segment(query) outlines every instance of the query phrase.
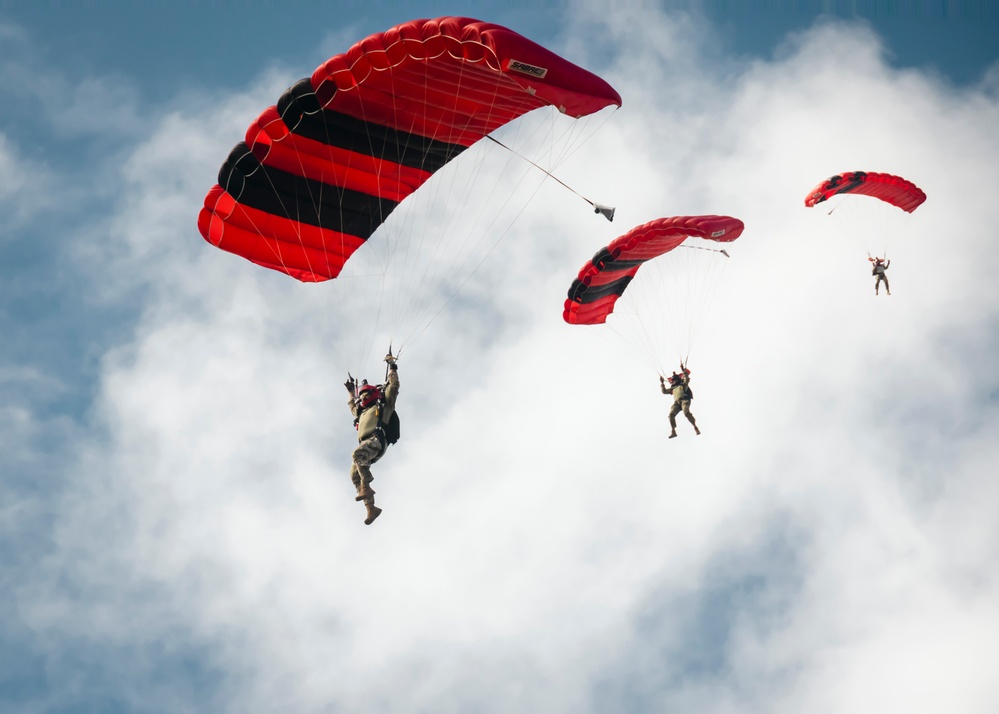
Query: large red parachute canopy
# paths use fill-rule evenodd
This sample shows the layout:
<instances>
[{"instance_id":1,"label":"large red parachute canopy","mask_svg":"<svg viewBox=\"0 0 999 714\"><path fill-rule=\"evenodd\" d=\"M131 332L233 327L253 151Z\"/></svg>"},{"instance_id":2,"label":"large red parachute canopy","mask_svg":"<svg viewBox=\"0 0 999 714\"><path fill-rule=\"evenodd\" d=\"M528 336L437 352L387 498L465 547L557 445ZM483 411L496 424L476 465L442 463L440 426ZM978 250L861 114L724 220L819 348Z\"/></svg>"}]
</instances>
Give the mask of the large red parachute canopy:
<instances>
[{"instance_id":1,"label":"large red parachute canopy","mask_svg":"<svg viewBox=\"0 0 999 714\"><path fill-rule=\"evenodd\" d=\"M660 218L635 228L598 251L590 261L584 265L570 287L564 307L563 319L569 324L590 325L604 323L614 309L616 303L644 263L677 249L689 236L724 243L733 241L743 233L744 225L741 220L725 216L704 215Z\"/></svg>"},{"instance_id":2,"label":"large red parachute canopy","mask_svg":"<svg viewBox=\"0 0 999 714\"><path fill-rule=\"evenodd\" d=\"M209 190L197 222L202 234L213 245L305 282L318 282L337 277L350 256L373 234L395 207L449 161L494 130L534 109L551 105L574 119L622 102L619 94L602 79L504 27L459 16L410 21L361 41L318 67L312 76L295 84L249 126L244 142L238 143L220 169L218 184Z\"/></svg>"},{"instance_id":3,"label":"large red parachute canopy","mask_svg":"<svg viewBox=\"0 0 999 714\"><path fill-rule=\"evenodd\" d=\"M812 207L838 194L856 194L874 197L910 213L926 200L926 194L913 183L901 177L884 173L855 171L836 175L822 182L809 193L805 200L806 207Z\"/></svg>"}]
</instances>

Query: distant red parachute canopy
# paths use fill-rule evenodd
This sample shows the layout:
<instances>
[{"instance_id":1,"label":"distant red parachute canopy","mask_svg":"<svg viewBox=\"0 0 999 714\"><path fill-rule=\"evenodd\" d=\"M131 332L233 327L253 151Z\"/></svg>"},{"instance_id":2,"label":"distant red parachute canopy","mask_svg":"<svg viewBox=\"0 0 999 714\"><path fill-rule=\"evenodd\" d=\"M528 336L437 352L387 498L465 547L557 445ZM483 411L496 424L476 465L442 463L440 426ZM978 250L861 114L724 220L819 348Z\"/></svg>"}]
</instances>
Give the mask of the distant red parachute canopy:
<instances>
[{"instance_id":1,"label":"distant red parachute canopy","mask_svg":"<svg viewBox=\"0 0 999 714\"><path fill-rule=\"evenodd\" d=\"M813 207L837 194L856 194L874 197L910 213L926 200L926 194L913 183L901 177L889 174L872 172L855 171L836 175L822 182L809 193L805 200L806 207Z\"/></svg>"},{"instance_id":2,"label":"distant red parachute canopy","mask_svg":"<svg viewBox=\"0 0 999 714\"><path fill-rule=\"evenodd\" d=\"M321 65L310 78L299 81L250 125L245 140L235 146L219 172L219 183L209 190L197 222L202 235L211 244L307 283L337 278L346 261L376 230L401 201L418 189L431 175L476 142L503 125L535 109L551 105L574 119L622 102L618 93L604 80L504 27L459 16L411 21L365 39Z\"/></svg>"},{"instance_id":3,"label":"distant red parachute canopy","mask_svg":"<svg viewBox=\"0 0 999 714\"><path fill-rule=\"evenodd\" d=\"M614 309L616 303L644 263L667 253L680 246L687 238L692 237L724 243L732 242L742 234L745 226L741 220L726 216L704 215L660 218L635 228L616 239L596 253L590 262L584 265L570 287L564 306L563 318L569 324L590 325L604 323Z\"/></svg>"}]
</instances>

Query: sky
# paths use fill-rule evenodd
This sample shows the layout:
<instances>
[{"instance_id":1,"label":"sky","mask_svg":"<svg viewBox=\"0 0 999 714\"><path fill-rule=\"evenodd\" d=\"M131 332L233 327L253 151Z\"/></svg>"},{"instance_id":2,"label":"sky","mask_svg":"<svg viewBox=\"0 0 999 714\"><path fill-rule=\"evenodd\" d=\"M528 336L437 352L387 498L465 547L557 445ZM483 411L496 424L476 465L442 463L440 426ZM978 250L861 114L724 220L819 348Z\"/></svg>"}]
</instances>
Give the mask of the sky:
<instances>
[{"instance_id":1,"label":"sky","mask_svg":"<svg viewBox=\"0 0 999 714\"><path fill-rule=\"evenodd\" d=\"M999 382L993 365L999 350L999 206L991 195L999 173L999 17L994 5L972 2L572 3L36 3L0 1L0 712L410 712L989 713L999 710L999 520ZM508 26L608 80L624 100L557 171L574 189L618 209L611 224L553 181L544 181L457 296L400 359L402 438L373 469L382 517L367 527L348 477L353 434L334 347L354 339L322 292L212 248L198 234L196 217L221 162L252 119L292 83L363 37L411 18L466 14ZM672 440L656 374L612 338L565 325L560 316L567 287L584 261L618 234L662 215L730 214L745 221L690 361L700 437L682 419ZM927 192L927 203L894 225L890 296L874 295L867 256L837 219L802 203L818 181L850 169L905 175ZM380 377L381 344L361 371Z\"/></svg>"}]
</instances>

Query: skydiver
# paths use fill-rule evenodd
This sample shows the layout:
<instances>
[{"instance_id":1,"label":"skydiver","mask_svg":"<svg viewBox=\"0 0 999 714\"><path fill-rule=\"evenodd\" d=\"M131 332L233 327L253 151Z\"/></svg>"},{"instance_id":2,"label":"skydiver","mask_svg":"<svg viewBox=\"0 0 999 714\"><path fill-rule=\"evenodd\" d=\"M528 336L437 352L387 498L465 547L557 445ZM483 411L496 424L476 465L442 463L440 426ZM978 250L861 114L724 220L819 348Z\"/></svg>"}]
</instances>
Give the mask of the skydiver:
<instances>
[{"instance_id":1,"label":"skydiver","mask_svg":"<svg viewBox=\"0 0 999 714\"><path fill-rule=\"evenodd\" d=\"M682 410L688 421L692 424L697 435L701 433L696 424L695 418L690 411L690 403L694 397L689 384L691 371L680 362L681 373L673 372L669 380L669 386L668 390L664 377L660 374L660 386L663 394L672 394L674 400L669 413L669 420L671 428L671 433L668 438L673 438L677 437L676 426L676 416Z\"/></svg>"},{"instance_id":2,"label":"skydiver","mask_svg":"<svg viewBox=\"0 0 999 714\"><path fill-rule=\"evenodd\" d=\"M370 525L383 511L374 505L375 492L370 485L373 478L369 466L378 461L384 454L389 444L385 429L394 414L399 390L399 383L397 358L392 355L391 350L384 360L388 363L386 384L377 386L368 384L366 379L359 384L350 376L344 385L350 395L348 405L353 416L359 444L352 454L350 477L357 491L356 501L362 501L366 508L365 524Z\"/></svg>"},{"instance_id":3,"label":"skydiver","mask_svg":"<svg viewBox=\"0 0 999 714\"><path fill-rule=\"evenodd\" d=\"M876 277L875 286L875 293L877 296L880 282L883 281L885 285L887 294L890 295L889 283L887 279L886 272L890 264L890 260L886 260L879 257L873 258L868 258L873 264L872 271L872 275Z\"/></svg>"}]
</instances>

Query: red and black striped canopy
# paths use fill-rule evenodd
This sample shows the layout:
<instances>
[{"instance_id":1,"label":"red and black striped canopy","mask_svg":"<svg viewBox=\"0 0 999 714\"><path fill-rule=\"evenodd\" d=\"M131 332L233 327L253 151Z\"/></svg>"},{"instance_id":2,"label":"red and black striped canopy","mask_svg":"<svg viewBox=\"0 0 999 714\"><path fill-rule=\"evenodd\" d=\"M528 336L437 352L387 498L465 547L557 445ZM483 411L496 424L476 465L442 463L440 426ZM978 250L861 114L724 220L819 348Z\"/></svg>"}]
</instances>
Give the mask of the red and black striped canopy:
<instances>
[{"instance_id":1,"label":"red and black striped canopy","mask_svg":"<svg viewBox=\"0 0 999 714\"><path fill-rule=\"evenodd\" d=\"M809 193L805 200L806 207L812 207L838 194L856 194L874 197L910 213L926 200L926 194L913 183L901 177L885 173L854 171L833 176L822 182Z\"/></svg>"},{"instance_id":2,"label":"red and black striped canopy","mask_svg":"<svg viewBox=\"0 0 999 714\"><path fill-rule=\"evenodd\" d=\"M447 17L411 21L360 41L343 54L330 58L309 77L296 83L256 119L222 165L218 183L209 190L197 223L202 234L211 244L307 283L335 278L351 256L401 202L444 165L493 130L530 111L549 104L576 118L622 102L617 92L602 79L504 27L467 18Z\"/></svg>"},{"instance_id":3,"label":"red and black striped canopy","mask_svg":"<svg viewBox=\"0 0 999 714\"><path fill-rule=\"evenodd\" d=\"M720 242L731 242L742 234L745 226L741 220L725 216L703 215L660 218L635 228L616 239L596 253L592 259L582 267L570 288L564 306L563 320L571 324L589 325L604 323L614 309L616 303L644 263L665 254L681 245L687 238L693 237Z\"/></svg>"}]
</instances>

